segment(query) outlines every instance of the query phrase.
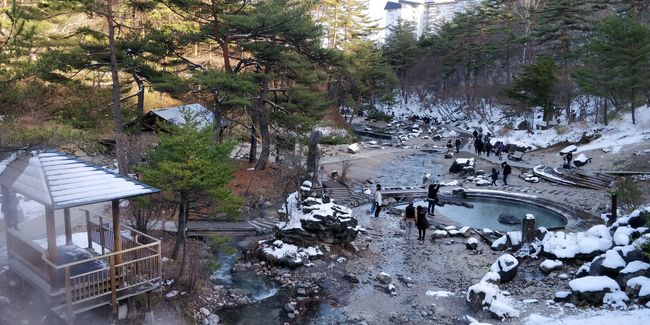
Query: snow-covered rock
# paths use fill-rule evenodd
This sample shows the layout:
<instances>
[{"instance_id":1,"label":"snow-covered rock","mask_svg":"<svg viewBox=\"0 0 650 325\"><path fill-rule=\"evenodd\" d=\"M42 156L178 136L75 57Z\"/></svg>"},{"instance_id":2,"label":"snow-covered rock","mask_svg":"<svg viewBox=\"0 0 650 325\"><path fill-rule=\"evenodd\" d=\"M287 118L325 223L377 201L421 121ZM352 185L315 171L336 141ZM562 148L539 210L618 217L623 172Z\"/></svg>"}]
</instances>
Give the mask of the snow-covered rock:
<instances>
[{"instance_id":1,"label":"snow-covered rock","mask_svg":"<svg viewBox=\"0 0 650 325\"><path fill-rule=\"evenodd\" d=\"M605 258L602 262L601 267L603 275L607 275L612 277L616 277L616 276L626 265L626 264L622 257L614 250L608 250L605 254Z\"/></svg>"},{"instance_id":2,"label":"snow-covered rock","mask_svg":"<svg viewBox=\"0 0 650 325\"><path fill-rule=\"evenodd\" d=\"M295 192L288 196L284 209L288 211L289 220L285 222L281 222L276 225L278 232L277 236L285 242L307 246L312 245L316 242L321 242L332 244L344 245L354 240L360 231L357 225L357 220L352 215L352 211L347 207L331 203L325 203L319 198L308 197L301 201L300 198L300 192Z\"/></svg>"},{"instance_id":3,"label":"snow-covered rock","mask_svg":"<svg viewBox=\"0 0 650 325\"><path fill-rule=\"evenodd\" d=\"M569 145L560 151L560 154L564 155L570 152L574 152L578 150L577 146L573 145Z\"/></svg>"},{"instance_id":4,"label":"snow-covered rock","mask_svg":"<svg viewBox=\"0 0 650 325\"><path fill-rule=\"evenodd\" d=\"M490 269L493 272L499 273L498 274L501 282L508 282L512 280L516 276L518 268L519 263L517 259L513 256L509 254L504 254L499 257L492 265Z\"/></svg>"},{"instance_id":5,"label":"snow-covered rock","mask_svg":"<svg viewBox=\"0 0 650 325\"><path fill-rule=\"evenodd\" d=\"M547 232L542 241L543 252L559 259L572 258L586 258L595 256L609 249L612 245L612 238L609 231L605 225L596 225L585 232L571 233L565 233L561 231L555 232Z\"/></svg>"},{"instance_id":6,"label":"snow-covered rock","mask_svg":"<svg viewBox=\"0 0 650 325\"><path fill-rule=\"evenodd\" d=\"M605 276L587 276L569 281L569 285L572 291L572 295L576 302L585 302L596 305L600 305L604 303L606 294L620 292L620 286L612 278ZM612 299L612 297L608 295L608 299Z\"/></svg>"},{"instance_id":7,"label":"snow-covered rock","mask_svg":"<svg viewBox=\"0 0 650 325\"><path fill-rule=\"evenodd\" d=\"M519 312L511 306L509 299L503 295L496 285L485 282L481 282L474 285L469 288L466 295L466 301L469 303L470 307L474 312L482 309L488 311L494 316L501 319L512 317L519 317Z\"/></svg>"},{"instance_id":8,"label":"snow-covered rock","mask_svg":"<svg viewBox=\"0 0 650 325\"><path fill-rule=\"evenodd\" d=\"M557 260L548 260L549 259L546 260L540 264L540 268L543 273L548 274L554 271L559 270L562 268L563 264L561 261Z\"/></svg>"},{"instance_id":9,"label":"snow-covered rock","mask_svg":"<svg viewBox=\"0 0 650 325\"><path fill-rule=\"evenodd\" d=\"M648 303L650 300L650 278L644 276L640 276L631 279L627 281L627 291L630 295L634 297L638 297L639 303L644 304Z\"/></svg>"},{"instance_id":10,"label":"snow-covered rock","mask_svg":"<svg viewBox=\"0 0 650 325\"><path fill-rule=\"evenodd\" d=\"M260 245L259 252L261 257L268 262L273 264L291 267L297 267L303 265L313 259L317 258L324 255L318 247L299 247L295 245L286 243L280 240L275 240L272 244L265 243Z\"/></svg>"},{"instance_id":11,"label":"snow-covered rock","mask_svg":"<svg viewBox=\"0 0 650 325\"><path fill-rule=\"evenodd\" d=\"M449 233L447 231L443 230L434 230L432 233L431 238L435 240L435 239L448 237L449 235Z\"/></svg>"},{"instance_id":12,"label":"snow-covered rock","mask_svg":"<svg viewBox=\"0 0 650 325\"><path fill-rule=\"evenodd\" d=\"M382 272L376 276L376 279L383 284L390 284L392 281L392 279L390 275L384 272Z\"/></svg>"},{"instance_id":13,"label":"snow-covered rock","mask_svg":"<svg viewBox=\"0 0 650 325\"><path fill-rule=\"evenodd\" d=\"M360 152L360 145L357 143L353 143L347 147L347 152L349 153L356 154Z\"/></svg>"},{"instance_id":14,"label":"snow-covered rock","mask_svg":"<svg viewBox=\"0 0 650 325\"><path fill-rule=\"evenodd\" d=\"M467 239L466 243L465 241L466 247L466 249L471 250L476 250L478 246L478 241L477 239L472 237L472 238Z\"/></svg>"}]
</instances>

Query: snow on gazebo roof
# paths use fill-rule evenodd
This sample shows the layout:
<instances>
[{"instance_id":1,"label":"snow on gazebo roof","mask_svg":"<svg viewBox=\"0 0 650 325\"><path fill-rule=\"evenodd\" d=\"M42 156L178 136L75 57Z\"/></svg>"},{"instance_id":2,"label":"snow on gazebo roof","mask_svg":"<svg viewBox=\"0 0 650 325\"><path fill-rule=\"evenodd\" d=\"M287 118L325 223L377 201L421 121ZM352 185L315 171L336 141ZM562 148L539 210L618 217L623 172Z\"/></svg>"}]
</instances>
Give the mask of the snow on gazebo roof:
<instances>
[{"instance_id":1,"label":"snow on gazebo roof","mask_svg":"<svg viewBox=\"0 0 650 325\"><path fill-rule=\"evenodd\" d=\"M59 209L115 200L159 192L157 189L128 177L122 176L105 168L90 164L56 150L36 150L38 151L18 152L0 162L0 183L52 209Z\"/></svg>"}]
</instances>

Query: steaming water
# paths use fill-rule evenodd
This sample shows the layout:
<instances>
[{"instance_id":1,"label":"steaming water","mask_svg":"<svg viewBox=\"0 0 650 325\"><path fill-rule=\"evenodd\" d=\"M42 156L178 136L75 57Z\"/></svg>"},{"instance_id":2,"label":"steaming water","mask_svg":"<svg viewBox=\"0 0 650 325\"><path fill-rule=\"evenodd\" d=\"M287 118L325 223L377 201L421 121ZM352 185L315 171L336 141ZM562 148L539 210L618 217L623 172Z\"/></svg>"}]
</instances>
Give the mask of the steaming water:
<instances>
[{"instance_id":1,"label":"steaming water","mask_svg":"<svg viewBox=\"0 0 650 325\"><path fill-rule=\"evenodd\" d=\"M449 218L461 224L480 229L485 228L502 231L521 230L521 224L514 225L501 223L498 221L498 217L501 213L515 216L523 219L526 214L533 214L536 219L536 227L545 227L549 228L562 227L566 225L566 220L560 214L539 206L508 200L504 200L488 198L470 198L463 200L473 205L473 208L448 204L442 207L436 206L435 211L439 211ZM426 208L428 204L426 201L416 201L414 205L421 205ZM395 207L399 209L405 209L405 204Z\"/></svg>"},{"instance_id":2,"label":"steaming water","mask_svg":"<svg viewBox=\"0 0 650 325\"><path fill-rule=\"evenodd\" d=\"M250 298L256 301L260 301L275 296L279 290L273 283L259 276L255 273L246 271L232 272L232 269L235 263L235 259L236 255L217 255L217 261L219 264L219 269L214 272L210 278L213 282L225 285L226 287L231 288L243 289L250 292Z\"/></svg>"}]
</instances>

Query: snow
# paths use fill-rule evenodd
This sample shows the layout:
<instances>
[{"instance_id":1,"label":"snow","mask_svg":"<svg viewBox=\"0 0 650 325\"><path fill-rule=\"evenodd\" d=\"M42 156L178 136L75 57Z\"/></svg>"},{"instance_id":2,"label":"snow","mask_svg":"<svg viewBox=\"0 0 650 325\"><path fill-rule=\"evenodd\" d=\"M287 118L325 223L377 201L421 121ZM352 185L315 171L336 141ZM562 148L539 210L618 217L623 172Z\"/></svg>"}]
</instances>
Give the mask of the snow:
<instances>
[{"instance_id":1,"label":"snow","mask_svg":"<svg viewBox=\"0 0 650 325\"><path fill-rule=\"evenodd\" d=\"M491 247L494 248L498 247L500 245L505 245L507 242L507 236L505 235L494 241L493 242Z\"/></svg>"},{"instance_id":2,"label":"snow","mask_svg":"<svg viewBox=\"0 0 650 325\"><path fill-rule=\"evenodd\" d=\"M642 261L632 261L622 270L618 273L624 274L633 273L643 270L646 270L650 268L650 264L647 263Z\"/></svg>"},{"instance_id":3,"label":"snow","mask_svg":"<svg viewBox=\"0 0 650 325\"><path fill-rule=\"evenodd\" d=\"M481 282L499 282L501 279L500 275L497 272L491 271L487 273L486 273L480 281Z\"/></svg>"},{"instance_id":4,"label":"snow","mask_svg":"<svg viewBox=\"0 0 650 325\"><path fill-rule=\"evenodd\" d=\"M629 299L629 298L625 292L621 291L614 291L616 292L606 293L603 299L603 303L612 307L617 308L623 308L627 307L625 302L630 300Z\"/></svg>"},{"instance_id":5,"label":"snow","mask_svg":"<svg viewBox=\"0 0 650 325\"><path fill-rule=\"evenodd\" d=\"M506 297L498 288L496 285L485 282L481 282L470 287L467 292L466 300L470 302L470 296L472 292L482 292L486 295L482 302L483 308L490 311L499 317L503 318L512 317L518 317L520 313L510 305L510 299Z\"/></svg>"},{"instance_id":6,"label":"snow","mask_svg":"<svg viewBox=\"0 0 650 325\"><path fill-rule=\"evenodd\" d=\"M640 276L631 279L627 281L626 285L628 286L626 287L633 288L640 287L639 296L645 296L650 295L650 278L644 276Z\"/></svg>"},{"instance_id":7,"label":"snow","mask_svg":"<svg viewBox=\"0 0 650 325\"><path fill-rule=\"evenodd\" d=\"M543 316L536 314L531 314L523 320L525 325L547 325L551 324L564 325L612 325L616 324L637 325L643 325L647 324L650 317L650 309L638 309L634 310L592 310L581 313L577 315L567 316L559 313L551 317Z\"/></svg>"},{"instance_id":8,"label":"snow","mask_svg":"<svg viewBox=\"0 0 650 325\"><path fill-rule=\"evenodd\" d=\"M541 268L550 269L560 267L563 265L562 261L558 260L548 260L548 259L543 262L540 265Z\"/></svg>"},{"instance_id":9,"label":"snow","mask_svg":"<svg viewBox=\"0 0 650 325\"><path fill-rule=\"evenodd\" d=\"M612 245L612 239L608 229L605 225L598 225L591 228L585 232L571 233L566 234L562 231L554 232L548 232L543 239L542 243L544 251L553 255L557 258L574 258L576 254L591 254L598 251L603 252L609 249Z\"/></svg>"},{"instance_id":10,"label":"snow","mask_svg":"<svg viewBox=\"0 0 650 325\"><path fill-rule=\"evenodd\" d=\"M535 220L535 218L533 214L526 214L525 217L526 220Z\"/></svg>"},{"instance_id":11,"label":"snow","mask_svg":"<svg viewBox=\"0 0 650 325\"><path fill-rule=\"evenodd\" d=\"M512 231L506 233L510 241L513 246L517 246L521 244L522 238L522 232L520 231Z\"/></svg>"},{"instance_id":12,"label":"snow","mask_svg":"<svg viewBox=\"0 0 650 325\"><path fill-rule=\"evenodd\" d=\"M605 258L602 264L603 267L609 268L611 269L624 268L626 264L622 257L614 250L608 250L605 254Z\"/></svg>"},{"instance_id":13,"label":"snow","mask_svg":"<svg viewBox=\"0 0 650 325\"><path fill-rule=\"evenodd\" d=\"M449 291L434 291L428 290L430 291L426 291L425 295L437 298L442 297L448 297L453 295L453 293Z\"/></svg>"},{"instance_id":14,"label":"snow","mask_svg":"<svg viewBox=\"0 0 650 325\"><path fill-rule=\"evenodd\" d=\"M584 164L585 163L589 160L583 153L580 153L580 154L572 160L580 162Z\"/></svg>"},{"instance_id":15,"label":"snow","mask_svg":"<svg viewBox=\"0 0 650 325\"><path fill-rule=\"evenodd\" d=\"M301 263L305 260L309 260L310 257L313 257L323 255L323 254L318 247L310 247L304 248L282 242L281 240L276 240L270 245L264 245L262 249L264 253L273 256L278 259L285 259L289 258L296 263Z\"/></svg>"},{"instance_id":16,"label":"snow","mask_svg":"<svg viewBox=\"0 0 650 325\"><path fill-rule=\"evenodd\" d=\"M478 241L476 238L475 238L470 238L465 242L468 244L474 244L476 243L477 245Z\"/></svg>"},{"instance_id":17,"label":"snow","mask_svg":"<svg viewBox=\"0 0 650 325\"><path fill-rule=\"evenodd\" d=\"M77 246L82 248L88 247L88 236L86 232L81 232L77 233L72 233L72 243ZM56 236L56 245L61 246L66 245L66 240L64 234ZM48 248L47 238L45 238L43 239L36 239L32 241L43 248ZM92 243L92 248L96 253L101 254L101 246L93 241Z\"/></svg>"},{"instance_id":18,"label":"snow","mask_svg":"<svg viewBox=\"0 0 650 325\"><path fill-rule=\"evenodd\" d=\"M572 280L568 283L572 291L584 292L594 292L603 291L607 289L611 292L620 291L620 288L616 281L606 276L588 276Z\"/></svg>"},{"instance_id":19,"label":"snow","mask_svg":"<svg viewBox=\"0 0 650 325\"><path fill-rule=\"evenodd\" d=\"M302 229L302 220L320 222L315 216L333 216L335 212L334 210L343 211L336 214L339 220L344 221L351 218L351 210L346 207L332 203L322 203L322 200L317 198L308 198L307 200L313 201L314 205L310 207L311 211L304 213L299 204L299 200L300 196L299 192L294 192L288 196L285 206L289 213L289 221L285 222L279 222L276 226L281 229Z\"/></svg>"},{"instance_id":20,"label":"snow","mask_svg":"<svg viewBox=\"0 0 650 325\"><path fill-rule=\"evenodd\" d=\"M614 239L615 244L619 246L628 245L630 242L630 234L631 236L634 230L632 228L628 227L618 227L615 232L613 237Z\"/></svg>"},{"instance_id":21,"label":"snow","mask_svg":"<svg viewBox=\"0 0 650 325\"><path fill-rule=\"evenodd\" d=\"M499 257L492 265L490 269L493 272L498 272L500 271L507 272L517 267L519 263L517 259L513 256L509 254L504 254Z\"/></svg>"},{"instance_id":22,"label":"snow","mask_svg":"<svg viewBox=\"0 0 650 325\"><path fill-rule=\"evenodd\" d=\"M567 291L560 291L555 293L554 297L561 299L565 299L566 298L570 295L571 295L571 292Z\"/></svg>"},{"instance_id":23,"label":"snow","mask_svg":"<svg viewBox=\"0 0 650 325\"><path fill-rule=\"evenodd\" d=\"M574 152L578 150L577 146L573 145L569 145L560 151L560 155L561 154L563 155L568 153L570 152Z\"/></svg>"}]
</instances>

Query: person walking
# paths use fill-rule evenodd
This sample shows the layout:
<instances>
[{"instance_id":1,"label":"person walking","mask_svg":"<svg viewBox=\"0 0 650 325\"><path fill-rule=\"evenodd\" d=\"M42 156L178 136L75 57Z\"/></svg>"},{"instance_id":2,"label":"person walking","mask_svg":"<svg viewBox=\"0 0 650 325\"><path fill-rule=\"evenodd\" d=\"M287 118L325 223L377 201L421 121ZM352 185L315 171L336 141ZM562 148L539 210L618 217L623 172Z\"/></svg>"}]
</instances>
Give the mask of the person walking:
<instances>
[{"instance_id":1,"label":"person walking","mask_svg":"<svg viewBox=\"0 0 650 325\"><path fill-rule=\"evenodd\" d=\"M499 161L502 161L503 157L503 153L505 149L505 147L503 143L499 141L496 145L497 147L497 154L499 158Z\"/></svg>"},{"instance_id":2,"label":"person walking","mask_svg":"<svg viewBox=\"0 0 650 325\"><path fill-rule=\"evenodd\" d=\"M458 137L455 141L456 154L457 153L459 153L461 145L461 141Z\"/></svg>"},{"instance_id":3,"label":"person walking","mask_svg":"<svg viewBox=\"0 0 650 325\"><path fill-rule=\"evenodd\" d=\"M379 217L380 212L382 207L383 201L382 202L381 185L379 184L376 185L375 202L375 208L376 206L374 213L376 218Z\"/></svg>"},{"instance_id":4,"label":"person walking","mask_svg":"<svg viewBox=\"0 0 650 325\"><path fill-rule=\"evenodd\" d=\"M476 140L475 146L476 154L480 156L484 148L484 145L481 139L480 138Z\"/></svg>"},{"instance_id":5,"label":"person walking","mask_svg":"<svg viewBox=\"0 0 650 325\"><path fill-rule=\"evenodd\" d=\"M416 213L414 205L413 207L413 202L410 202L408 206L406 207L404 216L403 220L405 223L405 236L408 242L409 240L410 242L411 231L414 225L415 225L416 217Z\"/></svg>"},{"instance_id":6,"label":"person walking","mask_svg":"<svg viewBox=\"0 0 650 325\"><path fill-rule=\"evenodd\" d=\"M424 243L426 234L426 230L429 226L429 222L428 222L425 210L421 205L417 205L416 218L416 225L418 229L418 240L421 240L423 244Z\"/></svg>"},{"instance_id":7,"label":"person walking","mask_svg":"<svg viewBox=\"0 0 650 325\"><path fill-rule=\"evenodd\" d=\"M566 155L566 168L569 169L571 168L572 154L572 152L568 152Z\"/></svg>"},{"instance_id":8,"label":"person walking","mask_svg":"<svg viewBox=\"0 0 650 325\"><path fill-rule=\"evenodd\" d=\"M511 173L511 167L507 162L503 162L502 164L503 170L503 178L504 186L507 186L507 178Z\"/></svg>"},{"instance_id":9,"label":"person walking","mask_svg":"<svg viewBox=\"0 0 650 325\"><path fill-rule=\"evenodd\" d=\"M490 157L490 153L492 150L492 144L488 141L486 141L484 145L484 149L486 153L488 158Z\"/></svg>"},{"instance_id":10,"label":"person walking","mask_svg":"<svg viewBox=\"0 0 650 325\"><path fill-rule=\"evenodd\" d=\"M376 193L376 186L372 186L370 187L371 197L371 204L370 215L373 215L376 209L376 199L375 201Z\"/></svg>"},{"instance_id":11,"label":"person walking","mask_svg":"<svg viewBox=\"0 0 650 325\"><path fill-rule=\"evenodd\" d=\"M434 184L430 184L428 188L428 193L427 198L428 204L427 213L432 215L436 215L434 213L435 206L438 202L438 192L441 186L437 180L436 180Z\"/></svg>"},{"instance_id":12,"label":"person walking","mask_svg":"<svg viewBox=\"0 0 650 325\"><path fill-rule=\"evenodd\" d=\"M492 181L491 185L493 186L497 186L496 182L498 179L499 175L499 171L496 170L496 168L492 168L492 172L490 178L491 176Z\"/></svg>"}]
</instances>

